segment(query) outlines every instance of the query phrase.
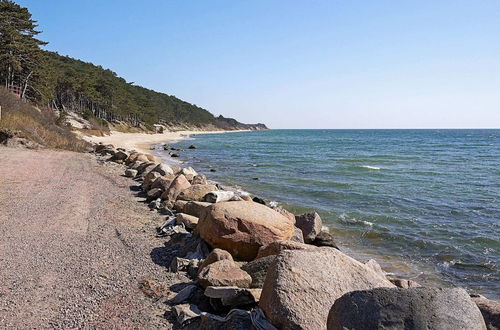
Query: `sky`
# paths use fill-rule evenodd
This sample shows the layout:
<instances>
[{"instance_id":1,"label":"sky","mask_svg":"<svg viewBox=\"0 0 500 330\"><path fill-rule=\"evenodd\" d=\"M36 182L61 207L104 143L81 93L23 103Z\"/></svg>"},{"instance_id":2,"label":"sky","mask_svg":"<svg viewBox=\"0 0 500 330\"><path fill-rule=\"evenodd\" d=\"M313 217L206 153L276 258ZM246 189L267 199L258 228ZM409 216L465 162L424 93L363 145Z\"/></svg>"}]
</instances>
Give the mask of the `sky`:
<instances>
[{"instance_id":1,"label":"sky","mask_svg":"<svg viewBox=\"0 0 500 330\"><path fill-rule=\"evenodd\" d=\"M500 128L500 0L378 1L252 0L171 1L161 0L94 0L78 1L56 0L22 0L17 3L29 8L42 31L40 39L48 41L47 49L109 68L130 82L172 95L202 107L217 115L232 117L247 123L263 122L274 128Z\"/></svg>"}]
</instances>

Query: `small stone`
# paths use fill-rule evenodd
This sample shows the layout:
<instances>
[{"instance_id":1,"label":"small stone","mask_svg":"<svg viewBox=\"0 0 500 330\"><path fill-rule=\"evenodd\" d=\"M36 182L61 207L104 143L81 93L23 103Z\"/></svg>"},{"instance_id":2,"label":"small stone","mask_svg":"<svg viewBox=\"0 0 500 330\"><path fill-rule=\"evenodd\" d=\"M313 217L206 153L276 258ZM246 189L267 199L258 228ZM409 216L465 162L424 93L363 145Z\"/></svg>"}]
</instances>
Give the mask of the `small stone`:
<instances>
[{"instance_id":1,"label":"small stone","mask_svg":"<svg viewBox=\"0 0 500 330\"><path fill-rule=\"evenodd\" d=\"M256 196L252 198L252 201L263 205L266 205L266 202L261 198Z\"/></svg>"},{"instance_id":2,"label":"small stone","mask_svg":"<svg viewBox=\"0 0 500 330\"><path fill-rule=\"evenodd\" d=\"M197 149L197 148L195 145L191 145L187 148L190 149Z\"/></svg>"},{"instance_id":3,"label":"small stone","mask_svg":"<svg viewBox=\"0 0 500 330\"><path fill-rule=\"evenodd\" d=\"M211 203L194 201L189 201L184 204L183 210L182 212L199 218L206 209L208 207L214 204ZM177 200L176 203L181 201ZM186 201L182 201L180 202L184 202Z\"/></svg>"},{"instance_id":4,"label":"small stone","mask_svg":"<svg viewBox=\"0 0 500 330\"><path fill-rule=\"evenodd\" d=\"M177 224L183 224L186 228L190 229L194 229L196 226L198 222L199 218L186 214L182 213L178 213L176 216Z\"/></svg>"},{"instance_id":5,"label":"small stone","mask_svg":"<svg viewBox=\"0 0 500 330\"><path fill-rule=\"evenodd\" d=\"M304 243L303 233L302 232L299 228L295 228L294 234L293 235L290 239L290 240L295 242Z\"/></svg>"},{"instance_id":6,"label":"small stone","mask_svg":"<svg viewBox=\"0 0 500 330\"><path fill-rule=\"evenodd\" d=\"M192 182L193 185L198 184L205 185L207 184L207 180L205 175L203 174L199 174L195 176L194 175Z\"/></svg>"},{"instance_id":7,"label":"small stone","mask_svg":"<svg viewBox=\"0 0 500 330\"><path fill-rule=\"evenodd\" d=\"M138 171L134 169L129 169L125 170L125 176L128 177L135 177L137 175Z\"/></svg>"},{"instance_id":8,"label":"small stone","mask_svg":"<svg viewBox=\"0 0 500 330\"><path fill-rule=\"evenodd\" d=\"M195 318L200 317L200 316L202 312L196 305L190 304L181 304L183 305L178 305L174 307L174 310L177 316L177 321L181 326L186 324Z\"/></svg>"},{"instance_id":9,"label":"small stone","mask_svg":"<svg viewBox=\"0 0 500 330\"><path fill-rule=\"evenodd\" d=\"M162 189L159 188L155 188L150 190L147 192L147 199L150 200L156 199L160 197L163 192Z\"/></svg>"},{"instance_id":10,"label":"small stone","mask_svg":"<svg viewBox=\"0 0 500 330\"><path fill-rule=\"evenodd\" d=\"M216 287L210 286L205 289L205 296L216 299L221 299L223 305L227 306L236 307L259 303L258 302L261 294L261 289L247 289L239 288L234 286L222 287Z\"/></svg>"},{"instance_id":11,"label":"small stone","mask_svg":"<svg viewBox=\"0 0 500 330\"><path fill-rule=\"evenodd\" d=\"M233 261L232 255L228 252L224 250L216 248L214 248L201 264L199 268L198 272L201 272L201 270L209 265L218 261L224 260L228 260Z\"/></svg>"},{"instance_id":12,"label":"small stone","mask_svg":"<svg viewBox=\"0 0 500 330\"><path fill-rule=\"evenodd\" d=\"M295 225L302 230L304 237L305 243L309 243L313 242L317 235L321 232L322 228L322 221L319 215L315 212L311 213L307 213L300 215L296 216L296 221Z\"/></svg>"},{"instance_id":13,"label":"small stone","mask_svg":"<svg viewBox=\"0 0 500 330\"><path fill-rule=\"evenodd\" d=\"M337 245L334 240L334 236L328 232L326 231L321 231L310 244L321 247L322 246L328 247L332 247L338 249L339 249Z\"/></svg>"},{"instance_id":14,"label":"small stone","mask_svg":"<svg viewBox=\"0 0 500 330\"><path fill-rule=\"evenodd\" d=\"M413 288L420 287L422 286L418 283L412 280L405 279L393 277L394 276L386 276L388 280L396 286L400 288Z\"/></svg>"},{"instance_id":15,"label":"small stone","mask_svg":"<svg viewBox=\"0 0 500 330\"><path fill-rule=\"evenodd\" d=\"M190 259L187 259L178 257L174 257L169 267L169 270L172 272L176 273L180 271L185 271L190 262Z\"/></svg>"},{"instance_id":16,"label":"small stone","mask_svg":"<svg viewBox=\"0 0 500 330\"><path fill-rule=\"evenodd\" d=\"M170 303L175 305L176 304L180 304L186 302L197 288L196 285L192 284L188 285L178 292L175 297L170 300Z\"/></svg>"}]
</instances>

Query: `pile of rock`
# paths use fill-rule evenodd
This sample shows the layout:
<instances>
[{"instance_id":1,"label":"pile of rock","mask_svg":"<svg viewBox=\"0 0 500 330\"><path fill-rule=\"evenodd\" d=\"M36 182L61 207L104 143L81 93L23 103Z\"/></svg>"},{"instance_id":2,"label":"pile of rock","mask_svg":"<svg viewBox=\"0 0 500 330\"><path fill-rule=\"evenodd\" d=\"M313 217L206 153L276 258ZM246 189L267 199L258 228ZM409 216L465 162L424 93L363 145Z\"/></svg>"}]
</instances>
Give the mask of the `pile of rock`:
<instances>
[{"instance_id":1,"label":"pile of rock","mask_svg":"<svg viewBox=\"0 0 500 330\"><path fill-rule=\"evenodd\" d=\"M110 157L109 160L126 166L125 175L139 182L142 190L151 207L167 215L164 225L158 228L158 235L166 238L165 244L170 262L169 270L173 272L185 272L192 280L169 302L179 323L189 328L206 328L307 329L372 329L376 328L407 329L487 329L479 308L462 289L441 289L420 287L416 282L387 276L373 259L364 264L351 258L339 250L332 234L324 229L320 216L315 212L295 215L280 207L269 207L261 198L251 198L248 194L224 190L219 185L208 182L205 176L190 168L163 164L151 155L117 149L109 145L97 145L94 152ZM500 313L488 304L488 321L488 326L493 329Z\"/></svg>"}]
</instances>

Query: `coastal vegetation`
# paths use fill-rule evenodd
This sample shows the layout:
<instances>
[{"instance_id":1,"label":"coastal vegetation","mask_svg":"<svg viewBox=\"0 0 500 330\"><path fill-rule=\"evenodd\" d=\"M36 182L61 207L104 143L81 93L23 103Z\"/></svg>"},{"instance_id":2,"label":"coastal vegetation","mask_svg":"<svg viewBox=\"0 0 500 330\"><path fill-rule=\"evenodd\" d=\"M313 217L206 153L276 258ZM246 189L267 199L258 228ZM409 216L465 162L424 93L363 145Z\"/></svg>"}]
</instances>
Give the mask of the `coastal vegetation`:
<instances>
[{"instance_id":1,"label":"coastal vegetation","mask_svg":"<svg viewBox=\"0 0 500 330\"><path fill-rule=\"evenodd\" d=\"M245 125L231 118L216 117L207 110L173 96L151 90L128 82L109 69L56 53L41 49L47 42L38 39L39 32L37 23L27 9L9 0L0 0L0 80L5 88L22 100L28 101L40 108L47 109L63 115L69 112L73 112L102 125L106 126L109 122L125 122L134 127L141 126L152 130L154 124L164 124L168 126L183 125L200 128L206 127L222 129L263 129L266 125Z\"/></svg>"},{"instance_id":2,"label":"coastal vegetation","mask_svg":"<svg viewBox=\"0 0 500 330\"><path fill-rule=\"evenodd\" d=\"M0 107L1 111L0 128L0 144L6 144L14 146L20 144L24 146L36 148L39 146L76 151L83 151L87 149L88 144L84 141L76 137L67 125L61 124L62 117L57 117L53 112L36 108L30 104L22 101L18 99L4 88L0 88Z\"/></svg>"}]
</instances>

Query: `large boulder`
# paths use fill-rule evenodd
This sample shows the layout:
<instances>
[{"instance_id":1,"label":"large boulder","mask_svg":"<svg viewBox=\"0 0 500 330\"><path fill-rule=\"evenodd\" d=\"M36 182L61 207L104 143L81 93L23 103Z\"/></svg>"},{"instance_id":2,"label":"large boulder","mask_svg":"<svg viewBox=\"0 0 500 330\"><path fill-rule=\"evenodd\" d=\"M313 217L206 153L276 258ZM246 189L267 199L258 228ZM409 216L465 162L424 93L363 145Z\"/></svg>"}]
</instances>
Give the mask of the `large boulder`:
<instances>
[{"instance_id":1,"label":"large boulder","mask_svg":"<svg viewBox=\"0 0 500 330\"><path fill-rule=\"evenodd\" d=\"M201 201L206 194L212 191L216 191L217 187L214 185L205 185L195 184L197 185L192 185L186 189L185 189L178 195L178 199L182 200L193 201Z\"/></svg>"},{"instance_id":2,"label":"large boulder","mask_svg":"<svg viewBox=\"0 0 500 330\"><path fill-rule=\"evenodd\" d=\"M173 176L174 174L174 173L171 167L165 164L161 163L151 170L154 172L158 172L161 176L167 176L165 175Z\"/></svg>"},{"instance_id":3,"label":"large boulder","mask_svg":"<svg viewBox=\"0 0 500 330\"><path fill-rule=\"evenodd\" d=\"M294 224L287 218L267 207L256 203L244 201L238 202L221 202L207 207L201 216L197 227L197 231L206 242L213 247L221 248L228 251L235 257L245 260L253 260L257 255L259 248L277 240L285 240L290 238L294 232Z\"/></svg>"},{"instance_id":4,"label":"large boulder","mask_svg":"<svg viewBox=\"0 0 500 330\"><path fill-rule=\"evenodd\" d=\"M151 189L158 188L159 188L163 191L165 191L168 189L172 182L173 181L171 177L169 176L159 176L161 177L157 177L156 179L150 186Z\"/></svg>"},{"instance_id":5,"label":"large boulder","mask_svg":"<svg viewBox=\"0 0 500 330\"><path fill-rule=\"evenodd\" d=\"M390 282L382 278L368 267L333 248L315 248L311 250L283 250L269 268L264 284L259 306L263 309L269 321L279 328L286 329L325 329L329 311L333 302L347 292L358 290L364 290L379 287L394 287Z\"/></svg>"},{"instance_id":6,"label":"large boulder","mask_svg":"<svg viewBox=\"0 0 500 330\"><path fill-rule=\"evenodd\" d=\"M335 301L328 315L327 330L356 329L405 329L409 330L432 329L440 330L451 329L485 330L486 328L481 312L471 299L465 290L458 288L438 288L423 287L410 289L394 288L381 288L350 292Z\"/></svg>"},{"instance_id":7,"label":"large boulder","mask_svg":"<svg viewBox=\"0 0 500 330\"><path fill-rule=\"evenodd\" d=\"M243 288L249 288L252 281L252 279L249 274L237 267L233 261L225 259L225 260L217 261L203 268L198 275L198 284L205 288L209 286L235 286Z\"/></svg>"},{"instance_id":8,"label":"large boulder","mask_svg":"<svg viewBox=\"0 0 500 330\"><path fill-rule=\"evenodd\" d=\"M479 308L482 314L488 330L500 330L500 302L498 301L490 300L485 297L478 295L472 295L472 299L476 304Z\"/></svg>"},{"instance_id":9,"label":"large boulder","mask_svg":"<svg viewBox=\"0 0 500 330\"><path fill-rule=\"evenodd\" d=\"M173 180L169 187L161 196L162 199L170 200L171 201L175 201L180 193L182 191L190 187L191 185L184 175L180 174Z\"/></svg>"},{"instance_id":10,"label":"large boulder","mask_svg":"<svg viewBox=\"0 0 500 330\"><path fill-rule=\"evenodd\" d=\"M304 239L305 243L312 243L316 237L322 230L322 221L320 217L315 211L311 213L306 213L295 217L296 221L295 225L303 231Z\"/></svg>"},{"instance_id":11,"label":"large boulder","mask_svg":"<svg viewBox=\"0 0 500 330\"><path fill-rule=\"evenodd\" d=\"M190 181L192 181L195 176L197 176L197 172L191 167L187 167L189 168L183 168L181 171L182 174Z\"/></svg>"},{"instance_id":12,"label":"large boulder","mask_svg":"<svg viewBox=\"0 0 500 330\"><path fill-rule=\"evenodd\" d=\"M158 178L161 176L160 173L151 171L144 176L144 181L143 181L147 189L148 188L149 188L152 183Z\"/></svg>"},{"instance_id":13,"label":"large boulder","mask_svg":"<svg viewBox=\"0 0 500 330\"><path fill-rule=\"evenodd\" d=\"M145 162L143 163L137 167L138 174L136 175L139 177L143 177L151 170L156 166L156 164L151 162Z\"/></svg>"}]
</instances>

